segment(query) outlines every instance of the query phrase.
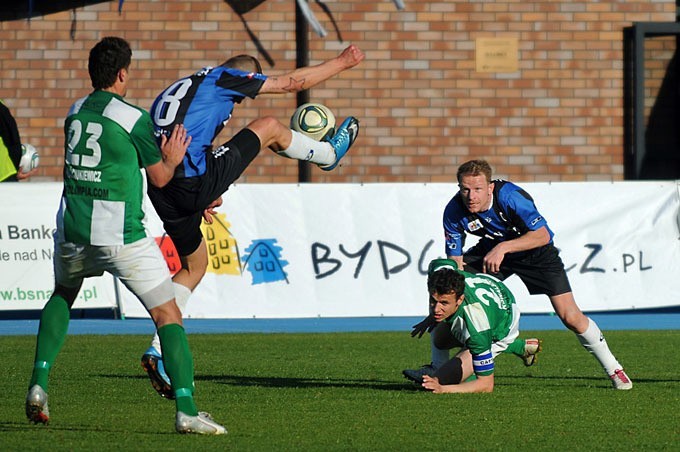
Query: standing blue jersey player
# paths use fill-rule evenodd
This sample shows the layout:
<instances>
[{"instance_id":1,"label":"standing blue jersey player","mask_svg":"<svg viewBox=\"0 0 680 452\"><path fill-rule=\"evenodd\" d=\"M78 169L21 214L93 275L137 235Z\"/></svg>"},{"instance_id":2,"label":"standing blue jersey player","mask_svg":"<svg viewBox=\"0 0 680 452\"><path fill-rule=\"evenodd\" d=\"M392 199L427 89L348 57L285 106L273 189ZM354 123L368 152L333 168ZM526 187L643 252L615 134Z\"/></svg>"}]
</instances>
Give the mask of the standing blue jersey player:
<instances>
[{"instance_id":1,"label":"standing blue jersey player","mask_svg":"<svg viewBox=\"0 0 680 452\"><path fill-rule=\"evenodd\" d=\"M243 172L263 147L268 148L285 157L315 163L323 170L329 171L335 168L355 141L359 126L357 119L353 117L346 118L334 135L325 141L317 141L291 129L273 117L264 117L254 120L227 142L213 147L213 141L231 117L235 105L246 99L265 94L281 94L298 92L312 87L360 63L364 58L363 51L351 44L337 56L318 65L300 68L280 76L264 76L257 58L246 55L239 55L214 68L208 67L173 83L158 96L150 111L158 134L168 134L175 124L183 124L192 140L183 162L177 169L171 182L163 188L149 187L148 194L179 254L181 267L173 278L177 303L183 313L189 297L206 272L208 260L207 248L200 229L202 218L211 223L214 208L222 204L221 196ZM173 397L169 381L164 373L160 344L157 334L142 358L142 365L148 373L154 388L164 397Z\"/></svg>"},{"instance_id":2,"label":"standing blue jersey player","mask_svg":"<svg viewBox=\"0 0 680 452\"><path fill-rule=\"evenodd\" d=\"M616 389L626 390L632 388L632 383L620 364L611 352L597 324L580 310L575 301L563 263L553 242L553 234L546 221L538 211L531 196L518 186L510 182L492 179L492 169L485 160L472 160L461 165L457 172L459 191L446 206L443 217L447 257L469 272L487 273L503 280L515 273L524 282L530 294L544 294L548 296L556 313L566 327L574 332L585 349L592 353L602 366ZM448 360L448 350L439 349L432 343L432 363L417 369L403 371L411 379L433 374L436 369ZM434 327L434 321L431 315L422 322L414 326L413 336ZM463 254L463 247L467 233L481 237L478 243Z\"/></svg>"}]
</instances>

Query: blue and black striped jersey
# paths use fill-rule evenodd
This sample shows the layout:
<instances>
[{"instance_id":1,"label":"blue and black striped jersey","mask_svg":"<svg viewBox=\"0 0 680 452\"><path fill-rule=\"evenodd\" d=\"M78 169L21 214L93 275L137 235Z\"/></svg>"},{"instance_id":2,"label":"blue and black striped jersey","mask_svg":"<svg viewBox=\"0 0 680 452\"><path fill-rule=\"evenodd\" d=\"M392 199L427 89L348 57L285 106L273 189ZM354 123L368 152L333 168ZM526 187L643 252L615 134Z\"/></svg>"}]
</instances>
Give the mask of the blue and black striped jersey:
<instances>
[{"instance_id":1,"label":"blue and black striped jersey","mask_svg":"<svg viewBox=\"0 0 680 452\"><path fill-rule=\"evenodd\" d=\"M494 180L494 185L492 207L485 212L471 213L462 202L460 193L456 194L449 202L444 210L443 221L447 256L459 256L463 254L463 249L466 234L471 234L487 240L498 242L507 241L518 237L529 231L538 230L545 225L550 235L551 241L554 234L550 229L544 217L539 213L531 196L518 186L510 182L501 180Z\"/></svg>"},{"instance_id":2,"label":"blue and black striped jersey","mask_svg":"<svg viewBox=\"0 0 680 452\"><path fill-rule=\"evenodd\" d=\"M229 120L235 104L240 102L246 97L255 98L267 77L258 73L248 73L236 69L219 66L214 68L207 67L190 76L180 79L168 87L155 99L150 112L158 135L163 134L169 135L175 124L183 124L192 140L183 161L176 169L175 178L185 178L199 176L205 173L206 152L211 148L213 141Z\"/></svg>"}]
</instances>

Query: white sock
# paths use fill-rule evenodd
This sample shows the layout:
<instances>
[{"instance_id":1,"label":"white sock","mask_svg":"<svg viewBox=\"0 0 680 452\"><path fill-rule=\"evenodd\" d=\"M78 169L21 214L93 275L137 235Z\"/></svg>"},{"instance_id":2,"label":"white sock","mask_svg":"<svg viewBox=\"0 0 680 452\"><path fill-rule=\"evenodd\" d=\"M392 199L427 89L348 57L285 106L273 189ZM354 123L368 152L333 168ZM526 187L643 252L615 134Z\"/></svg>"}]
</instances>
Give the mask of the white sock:
<instances>
[{"instance_id":1,"label":"white sock","mask_svg":"<svg viewBox=\"0 0 680 452\"><path fill-rule=\"evenodd\" d=\"M443 349L437 348L434 344L434 334L430 334L431 344L431 360L432 366L435 370L440 368L443 364L449 361L449 349Z\"/></svg>"},{"instance_id":2,"label":"white sock","mask_svg":"<svg viewBox=\"0 0 680 452\"><path fill-rule=\"evenodd\" d=\"M317 141L297 131L291 130L292 138L291 143L288 148L276 153L289 158L306 161L321 165L329 165L335 162L336 158L335 150L330 143Z\"/></svg>"},{"instance_id":3,"label":"white sock","mask_svg":"<svg viewBox=\"0 0 680 452\"><path fill-rule=\"evenodd\" d=\"M600 363L608 375L612 375L616 369L622 369L622 367L611 352L605 339L601 331L597 325L592 319L588 318L589 322L589 326L585 332L581 334L577 334L578 339L585 349L591 353Z\"/></svg>"},{"instance_id":4,"label":"white sock","mask_svg":"<svg viewBox=\"0 0 680 452\"><path fill-rule=\"evenodd\" d=\"M187 287L181 284L172 282L173 284L175 295L175 301L182 314L184 314L188 300L191 294L191 290ZM159 337L157 332L156 332L151 342L151 346L155 347L162 355L162 350Z\"/></svg>"}]
</instances>

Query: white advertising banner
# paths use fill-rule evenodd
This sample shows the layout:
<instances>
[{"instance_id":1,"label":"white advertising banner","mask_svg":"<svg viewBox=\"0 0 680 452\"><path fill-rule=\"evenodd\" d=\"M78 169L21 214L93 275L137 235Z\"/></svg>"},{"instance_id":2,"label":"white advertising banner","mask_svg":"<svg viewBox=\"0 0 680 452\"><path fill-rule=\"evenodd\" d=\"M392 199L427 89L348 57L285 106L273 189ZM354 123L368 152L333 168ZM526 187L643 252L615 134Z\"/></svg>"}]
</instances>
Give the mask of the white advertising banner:
<instances>
[{"instance_id":1,"label":"white advertising banner","mask_svg":"<svg viewBox=\"0 0 680 452\"><path fill-rule=\"evenodd\" d=\"M267 184L263 185L234 185L227 193L213 225L202 225L210 256L208 272L190 299L186 315L195 318L265 318L419 316L427 311L426 271L429 260L445 256L441 220L444 206L457 190L456 184ZM678 181L657 182L519 183L532 195L554 233L578 303L584 311L628 310L680 305L680 236L679 227L680 197ZM41 309L53 288L51 235L61 190L61 183L0 183L0 310ZM115 307L118 301L111 276L87 279L75 307ZM516 296L523 313L543 313L553 311L546 296L530 296L519 279L513 276L506 281ZM150 208L149 228L164 252L171 272L177 270L178 262L172 242L164 235L160 221ZM147 317L147 313L134 296L120 286L122 314L128 317Z\"/></svg>"},{"instance_id":2,"label":"white advertising banner","mask_svg":"<svg viewBox=\"0 0 680 452\"><path fill-rule=\"evenodd\" d=\"M210 254L208 273L191 298L185 315L195 318L261 318L415 316L427 312L426 271L429 260L445 255L441 219L444 206L457 190L456 184L315 184L311 185L236 185L229 190L213 226L203 226ZM555 243L560 249L578 304L586 311L626 310L680 305L679 185L671 182L564 183L520 183L533 197L555 234ZM544 313L553 311L546 296L531 296L516 275L506 281L515 294L523 313ZM170 240L162 237L162 226L156 218L149 224L174 269L178 266ZM124 314L129 317L146 316L142 306L127 292L124 297Z\"/></svg>"},{"instance_id":3,"label":"white advertising banner","mask_svg":"<svg viewBox=\"0 0 680 452\"><path fill-rule=\"evenodd\" d=\"M0 183L0 254L0 311L9 310L28 310L41 309L50 297L54 287L54 275L52 262L53 246L52 234L56 226L55 217L58 209L62 188L62 183L22 183ZM106 274L100 277L86 279L73 308L116 308L116 298L113 288L113 278Z\"/></svg>"}]
</instances>

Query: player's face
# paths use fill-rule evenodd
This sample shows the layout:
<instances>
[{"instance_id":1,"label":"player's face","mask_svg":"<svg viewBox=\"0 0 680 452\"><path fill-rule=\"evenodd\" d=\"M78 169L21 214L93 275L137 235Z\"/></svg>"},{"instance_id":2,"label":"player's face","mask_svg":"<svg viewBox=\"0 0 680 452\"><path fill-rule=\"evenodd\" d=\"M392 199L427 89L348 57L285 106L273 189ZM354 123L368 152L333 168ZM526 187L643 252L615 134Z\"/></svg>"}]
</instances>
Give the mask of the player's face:
<instances>
[{"instance_id":1,"label":"player's face","mask_svg":"<svg viewBox=\"0 0 680 452\"><path fill-rule=\"evenodd\" d=\"M483 212L487 210L491 207L491 201L494 184L487 181L486 176L482 174L480 175L468 175L462 176L459 186L459 190L463 201L468 210L473 213Z\"/></svg>"},{"instance_id":2,"label":"player's face","mask_svg":"<svg viewBox=\"0 0 680 452\"><path fill-rule=\"evenodd\" d=\"M436 293L431 295L431 301L434 305L433 314L436 322L441 322L455 313L464 298L464 294L459 296L454 292L444 294L440 294Z\"/></svg>"}]
</instances>

